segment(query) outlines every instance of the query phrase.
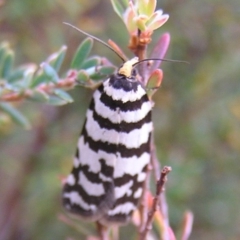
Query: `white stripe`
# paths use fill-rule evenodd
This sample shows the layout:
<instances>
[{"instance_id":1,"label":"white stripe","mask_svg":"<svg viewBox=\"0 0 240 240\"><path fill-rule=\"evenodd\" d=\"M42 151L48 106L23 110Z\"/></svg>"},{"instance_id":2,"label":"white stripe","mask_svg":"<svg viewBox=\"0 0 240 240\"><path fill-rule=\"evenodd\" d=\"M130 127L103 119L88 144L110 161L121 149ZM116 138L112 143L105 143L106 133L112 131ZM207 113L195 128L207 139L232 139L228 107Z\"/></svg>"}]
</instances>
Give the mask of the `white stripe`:
<instances>
[{"instance_id":1,"label":"white stripe","mask_svg":"<svg viewBox=\"0 0 240 240\"><path fill-rule=\"evenodd\" d=\"M133 91L125 91L121 89L116 89L109 85L110 78L103 83L104 89L104 90L108 96L112 97L115 100L120 100L125 103L125 102L130 101L132 102L138 100L142 98L142 96L146 94L146 92L140 84L139 84L136 92L132 90Z\"/></svg>"},{"instance_id":2,"label":"white stripe","mask_svg":"<svg viewBox=\"0 0 240 240\"><path fill-rule=\"evenodd\" d=\"M133 203L129 202L116 206L113 210L108 211L108 215L112 216L120 213L127 214L129 214L131 211L136 209L136 207Z\"/></svg>"},{"instance_id":3,"label":"white stripe","mask_svg":"<svg viewBox=\"0 0 240 240\"><path fill-rule=\"evenodd\" d=\"M120 187L115 187L115 198L117 199L123 197L126 193L127 195L128 196L132 195L132 190L130 189L133 185L133 180L129 181L129 182L125 184Z\"/></svg>"},{"instance_id":4,"label":"white stripe","mask_svg":"<svg viewBox=\"0 0 240 240\"><path fill-rule=\"evenodd\" d=\"M138 189L134 194L134 198L140 198L142 194L143 189L142 188L138 188Z\"/></svg>"},{"instance_id":5,"label":"white stripe","mask_svg":"<svg viewBox=\"0 0 240 240\"><path fill-rule=\"evenodd\" d=\"M73 175L72 174L68 175L68 176L66 181L68 185L69 184L71 186L73 186L75 183L75 179Z\"/></svg>"},{"instance_id":6,"label":"white stripe","mask_svg":"<svg viewBox=\"0 0 240 240\"><path fill-rule=\"evenodd\" d=\"M75 155L74 159L74 163L73 161L74 168L78 168L80 164L80 161L79 160Z\"/></svg>"},{"instance_id":7,"label":"white stripe","mask_svg":"<svg viewBox=\"0 0 240 240\"><path fill-rule=\"evenodd\" d=\"M87 194L93 196L100 196L104 194L105 193L102 183L96 184L98 183L93 183L88 180L82 171L81 171L79 175L79 185L81 185Z\"/></svg>"},{"instance_id":8,"label":"white stripe","mask_svg":"<svg viewBox=\"0 0 240 240\"><path fill-rule=\"evenodd\" d=\"M112 178L108 177L107 177L100 172L99 174L99 178L102 180L106 182L107 180L107 182L111 182L112 180Z\"/></svg>"},{"instance_id":9,"label":"white stripe","mask_svg":"<svg viewBox=\"0 0 240 240\"><path fill-rule=\"evenodd\" d=\"M101 150L97 152L96 152L89 148L89 145L84 143L84 140L82 135L79 139L78 146L80 155L79 153L80 160L79 158L79 162L80 161L82 165L86 165L89 166L89 170L95 173L99 173L101 170L101 165L99 161L100 159L104 159L107 165L110 166L114 166L116 163L116 155L114 154L107 153Z\"/></svg>"},{"instance_id":10,"label":"white stripe","mask_svg":"<svg viewBox=\"0 0 240 240\"><path fill-rule=\"evenodd\" d=\"M134 156L130 158L121 158L117 159L116 165L114 168L114 178L121 177L125 174L129 174L133 176L140 173L145 166L150 162L150 154L148 153L144 153L139 157Z\"/></svg>"},{"instance_id":11,"label":"white stripe","mask_svg":"<svg viewBox=\"0 0 240 240\"><path fill-rule=\"evenodd\" d=\"M119 123L122 121L124 121L128 123L137 122L144 118L152 108L152 106L153 104L149 101L143 103L140 109L132 111L125 111L127 112L120 111L116 111L112 110L108 107L103 104L100 100L101 93L97 90L94 93L93 97L95 102L95 110L97 113L99 115L110 120L113 123Z\"/></svg>"},{"instance_id":12,"label":"white stripe","mask_svg":"<svg viewBox=\"0 0 240 240\"><path fill-rule=\"evenodd\" d=\"M96 206L94 205L90 205L86 203L78 193L79 192L73 191L69 192L71 193L64 193L64 197L69 199L71 203L72 204L76 204L82 207L83 209L88 210L96 211Z\"/></svg>"},{"instance_id":13,"label":"white stripe","mask_svg":"<svg viewBox=\"0 0 240 240\"><path fill-rule=\"evenodd\" d=\"M144 172L142 172L138 174L137 181L139 182L143 182L144 181L146 177L146 173Z\"/></svg>"},{"instance_id":14,"label":"white stripe","mask_svg":"<svg viewBox=\"0 0 240 240\"><path fill-rule=\"evenodd\" d=\"M86 129L89 136L96 141L100 140L104 142L107 142L115 144L122 144L126 146L128 148L137 148L141 146L142 144L147 142L149 137L149 134L152 130L152 122L147 123L143 124L141 128L139 129L135 129L128 133L120 132L115 131L117 130L109 130L101 128L97 122L93 119L93 113L90 109L89 111L88 109L87 114Z\"/></svg>"}]
</instances>

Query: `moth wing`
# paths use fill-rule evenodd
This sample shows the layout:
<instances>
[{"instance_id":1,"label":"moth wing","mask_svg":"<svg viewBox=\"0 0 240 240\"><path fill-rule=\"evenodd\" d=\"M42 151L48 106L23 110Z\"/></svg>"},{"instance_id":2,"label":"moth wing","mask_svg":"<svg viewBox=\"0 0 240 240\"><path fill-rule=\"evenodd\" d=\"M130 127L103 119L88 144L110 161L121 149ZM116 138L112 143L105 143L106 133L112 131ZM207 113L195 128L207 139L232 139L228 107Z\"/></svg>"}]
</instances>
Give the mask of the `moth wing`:
<instances>
[{"instance_id":1,"label":"moth wing","mask_svg":"<svg viewBox=\"0 0 240 240\"><path fill-rule=\"evenodd\" d=\"M119 143L117 151L117 159L113 174L114 180L115 204L108 212L105 217L105 218L100 221L105 224L114 222L121 223L126 223L131 217L134 210L136 210L143 191L143 183L145 180L147 167L150 161L150 146L152 127L151 112L152 108L152 104L145 93L139 100L129 102L128 100L122 107L119 112L120 116L120 124L121 128L119 132Z\"/></svg>"},{"instance_id":2,"label":"moth wing","mask_svg":"<svg viewBox=\"0 0 240 240\"><path fill-rule=\"evenodd\" d=\"M63 205L71 212L93 221L97 220L103 216L113 205L115 201L113 177L113 171L116 159L115 149L111 148L106 140L106 129L101 127L99 121L97 112L101 113L102 110L98 103L101 94L100 94L99 89L103 89L101 85L95 92L89 108L87 114L84 126L78 142L78 145L76 155L74 159L74 165L71 173L68 177L63 190ZM118 133L110 135L112 139L118 138Z\"/></svg>"}]
</instances>

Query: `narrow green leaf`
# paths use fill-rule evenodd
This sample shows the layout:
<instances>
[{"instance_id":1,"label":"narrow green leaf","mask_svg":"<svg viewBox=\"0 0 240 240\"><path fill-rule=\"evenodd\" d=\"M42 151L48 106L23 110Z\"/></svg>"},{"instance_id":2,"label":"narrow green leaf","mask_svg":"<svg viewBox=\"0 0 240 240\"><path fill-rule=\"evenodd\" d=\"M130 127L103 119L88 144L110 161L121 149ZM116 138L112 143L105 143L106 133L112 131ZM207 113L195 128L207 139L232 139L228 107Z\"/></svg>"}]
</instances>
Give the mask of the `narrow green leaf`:
<instances>
[{"instance_id":1,"label":"narrow green leaf","mask_svg":"<svg viewBox=\"0 0 240 240\"><path fill-rule=\"evenodd\" d=\"M9 50L9 44L6 42L2 42L0 45L0 62L2 62L5 56L5 54L7 50L8 48Z\"/></svg>"},{"instance_id":2,"label":"narrow green leaf","mask_svg":"<svg viewBox=\"0 0 240 240\"><path fill-rule=\"evenodd\" d=\"M124 9L120 3L119 0L111 0L112 5L114 10L121 19L122 19L123 13L124 13Z\"/></svg>"},{"instance_id":3,"label":"narrow green leaf","mask_svg":"<svg viewBox=\"0 0 240 240\"><path fill-rule=\"evenodd\" d=\"M140 0L139 2L138 0L139 6L138 5L139 14L143 14L148 16L149 17L153 14L156 7L157 1L155 0L147 0L149 1L143 0L145 1Z\"/></svg>"},{"instance_id":4,"label":"narrow green leaf","mask_svg":"<svg viewBox=\"0 0 240 240\"><path fill-rule=\"evenodd\" d=\"M0 108L11 117L13 121L27 129L31 128L30 127L30 123L29 122L22 113L21 113L11 105L9 103L1 102L0 104Z\"/></svg>"},{"instance_id":5,"label":"narrow green leaf","mask_svg":"<svg viewBox=\"0 0 240 240\"><path fill-rule=\"evenodd\" d=\"M86 38L80 45L77 50L76 54L75 54L71 64L71 68L76 69L80 69L85 60L88 56L92 48L93 44L93 40L90 38Z\"/></svg>"},{"instance_id":6,"label":"narrow green leaf","mask_svg":"<svg viewBox=\"0 0 240 240\"><path fill-rule=\"evenodd\" d=\"M106 78L107 77L102 75L102 74L99 73L95 73L90 75L90 79L94 80L95 81L101 80L105 80Z\"/></svg>"},{"instance_id":7,"label":"narrow green leaf","mask_svg":"<svg viewBox=\"0 0 240 240\"><path fill-rule=\"evenodd\" d=\"M4 42L0 44L0 78L3 78L3 74L4 64L7 52L9 51L9 44L6 42Z\"/></svg>"},{"instance_id":8,"label":"narrow green leaf","mask_svg":"<svg viewBox=\"0 0 240 240\"><path fill-rule=\"evenodd\" d=\"M68 103L67 101L63 100L63 99L56 96L49 96L48 103L48 104L58 106L64 105Z\"/></svg>"},{"instance_id":9,"label":"narrow green leaf","mask_svg":"<svg viewBox=\"0 0 240 240\"><path fill-rule=\"evenodd\" d=\"M24 73L23 79L23 83L25 88L29 88L30 84L31 85L34 74L36 69L34 68L36 67L29 67Z\"/></svg>"},{"instance_id":10,"label":"narrow green leaf","mask_svg":"<svg viewBox=\"0 0 240 240\"><path fill-rule=\"evenodd\" d=\"M38 90L33 90L32 93L32 95L27 98L33 101L41 103L45 103L49 100L49 96L44 92L36 91Z\"/></svg>"},{"instance_id":11,"label":"narrow green leaf","mask_svg":"<svg viewBox=\"0 0 240 240\"><path fill-rule=\"evenodd\" d=\"M4 61L2 67L2 77L5 79L7 79L9 76L11 72L13 64L14 58L14 54L12 50L8 50L6 53Z\"/></svg>"},{"instance_id":12,"label":"narrow green leaf","mask_svg":"<svg viewBox=\"0 0 240 240\"><path fill-rule=\"evenodd\" d=\"M34 88L39 85L44 83L48 83L49 81L47 76L45 76L47 75L43 73L38 75L31 81L30 88Z\"/></svg>"},{"instance_id":13,"label":"narrow green leaf","mask_svg":"<svg viewBox=\"0 0 240 240\"><path fill-rule=\"evenodd\" d=\"M62 99L69 103L73 102L73 100L71 96L65 91L61 89L56 89L55 91L54 89L54 94L61 98Z\"/></svg>"},{"instance_id":14,"label":"narrow green leaf","mask_svg":"<svg viewBox=\"0 0 240 240\"><path fill-rule=\"evenodd\" d=\"M148 80L146 87L147 93L149 97L149 98L153 98L152 97L156 91L160 86L163 78L163 71L160 69L156 69L155 72L154 70Z\"/></svg>"},{"instance_id":15,"label":"narrow green leaf","mask_svg":"<svg viewBox=\"0 0 240 240\"><path fill-rule=\"evenodd\" d=\"M99 71L100 74L108 76L109 75L113 74L116 69L115 67L111 66L104 66L100 68Z\"/></svg>"},{"instance_id":16,"label":"narrow green leaf","mask_svg":"<svg viewBox=\"0 0 240 240\"><path fill-rule=\"evenodd\" d=\"M59 79L58 75L55 69L47 63L45 62L44 62L39 66L41 66L44 72L50 81L55 82L53 83L57 83Z\"/></svg>"},{"instance_id":17,"label":"narrow green leaf","mask_svg":"<svg viewBox=\"0 0 240 240\"><path fill-rule=\"evenodd\" d=\"M83 82L87 82L88 81L90 77L89 76L85 70L80 70L78 73L77 79L79 80L77 81Z\"/></svg>"},{"instance_id":18,"label":"narrow green leaf","mask_svg":"<svg viewBox=\"0 0 240 240\"><path fill-rule=\"evenodd\" d=\"M10 84L11 83L22 80L25 77L23 76L27 73L26 72L32 71L30 72L35 72L37 68L37 65L30 63L32 64L28 64L20 66L11 72L7 80Z\"/></svg>"},{"instance_id":19,"label":"narrow green leaf","mask_svg":"<svg viewBox=\"0 0 240 240\"><path fill-rule=\"evenodd\" d=\"M66 52L67 48L66 46L62 46L60 50L57 52L53 54L49 57L47 61L56 71L57 72L59 71L64 59Z\"/></svg>"},{"instance_id":20,"label":"narrow green leaf","mask_svg":"<svg viewBox=\"0 0 240 240\"><path fill-rule=\"evenodd\" d=\"M129 5L129 0L122 0L124 6L126 9Z\"/></svg>"},{"instance_id":21,"label":"narrow green leaf","mask_svg":"<svg viewBox=\"0 0 240 240\"><path fill-rule=\"evenodd\" d=\"M94 57L90 58L84 61L84 62L81 67L83 69L87 69L93 67L94 67L100 64L101 60L100 57Z\"/></svg>"}]
</instances>

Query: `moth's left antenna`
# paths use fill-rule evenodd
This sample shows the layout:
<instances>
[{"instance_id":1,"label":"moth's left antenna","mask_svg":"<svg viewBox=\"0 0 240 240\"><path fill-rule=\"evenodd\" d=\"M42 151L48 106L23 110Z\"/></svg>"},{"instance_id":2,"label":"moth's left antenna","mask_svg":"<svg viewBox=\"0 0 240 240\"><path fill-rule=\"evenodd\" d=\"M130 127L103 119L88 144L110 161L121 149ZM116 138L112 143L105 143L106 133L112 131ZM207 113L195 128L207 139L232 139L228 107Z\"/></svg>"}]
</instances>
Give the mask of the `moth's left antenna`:
<instances>
[{"instance_id":1,"label":"moth's left antenna","mask_svg":"<svg viewBox=\"0 0 240 240\"><path fill-rule=\"evenodd\" d=\"M85 35L93 39L102 44L111 50L116 54L117 54L120 59L124 62L125 62L125 59L119 54L110 46L100 39L80 29L74 26L73 25L66 22L64 22L62 23L71 27Z\"/></svg>"}]
</instances>

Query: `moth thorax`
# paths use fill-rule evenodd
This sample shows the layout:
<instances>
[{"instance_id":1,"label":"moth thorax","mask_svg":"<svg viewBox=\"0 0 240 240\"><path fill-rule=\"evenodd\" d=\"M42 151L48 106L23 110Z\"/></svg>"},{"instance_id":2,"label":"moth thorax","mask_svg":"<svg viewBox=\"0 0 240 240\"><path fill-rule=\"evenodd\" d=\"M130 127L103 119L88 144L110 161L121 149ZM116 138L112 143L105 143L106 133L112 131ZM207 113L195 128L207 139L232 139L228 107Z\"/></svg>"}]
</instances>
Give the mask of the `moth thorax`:
<instances>
[{"instance_id":1,"label":"moth thorax","mask_svg":"<svg viewBox=\"0 0 240 240\"><path fill-rule=\"evenodd\" d=\"M124 63L122 67L119 69L118 73L127 77L131 77L132 73L133 65L138 62L138 58L136 57Z\"/></svg>"}]
</instances>

